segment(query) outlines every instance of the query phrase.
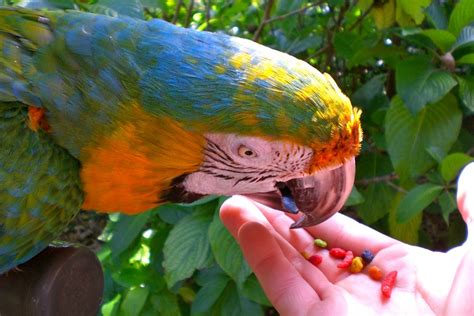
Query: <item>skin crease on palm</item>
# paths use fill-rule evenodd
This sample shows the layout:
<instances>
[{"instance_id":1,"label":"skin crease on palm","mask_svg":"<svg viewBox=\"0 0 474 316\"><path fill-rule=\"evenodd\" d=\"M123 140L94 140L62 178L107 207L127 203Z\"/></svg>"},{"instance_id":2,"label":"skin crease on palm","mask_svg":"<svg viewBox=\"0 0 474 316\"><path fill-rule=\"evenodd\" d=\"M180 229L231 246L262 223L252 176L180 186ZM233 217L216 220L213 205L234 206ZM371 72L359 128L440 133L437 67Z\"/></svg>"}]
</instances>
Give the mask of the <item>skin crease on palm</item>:
<instances>
[{"instance_id":1,"label":"skin crease on palm","mask_svg":"<svg viewBox=\"0 0 474 316\"><path fill-rule=\"evenodd\" d=\"M418 247L408 245L386 236L341 214L336 214L324 223L309 228L289 230L289 226L295 220L284 213L266 207L241 196L235 196L225 202L221 209L221 218L228 229L238 242L248 263L255 273L268 297L281 315L474 315L474 162L464 169L459 178L457 195L458 207L468 227L468 238L463 244L445 253L435 252ZM353 274L337 268L335 259L329 257L327 250L317 251L324 259L317 268L307 261L299 254L303 251L317 252L312 243L315 237L325 239L331 247L339 247L350 250L357 254L366 249L372 250L376 255L373 263L387 273L393 270L398 270L398 277L390 299L382 298L380 291L380 281L374 281L365 273Z\"/></svg>"}]
</instances>

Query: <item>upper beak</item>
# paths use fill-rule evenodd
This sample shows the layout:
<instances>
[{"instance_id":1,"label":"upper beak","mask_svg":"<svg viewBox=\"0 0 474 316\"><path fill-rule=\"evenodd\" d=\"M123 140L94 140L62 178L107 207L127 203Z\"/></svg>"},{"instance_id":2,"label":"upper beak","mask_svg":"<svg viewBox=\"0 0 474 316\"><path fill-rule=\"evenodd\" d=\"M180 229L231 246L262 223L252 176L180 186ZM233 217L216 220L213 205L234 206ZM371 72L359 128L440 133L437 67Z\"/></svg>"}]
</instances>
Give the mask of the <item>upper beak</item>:
<instances>
[{"instance_id":1,"label":"upper beak","mask_svg":"<svg viewBox=\"0 0 474 316\"><path fill-rule=\"evenodd\" d=\"M275 191L265 193L247 194L247 196L256 201L272 208L294 213L301 211L303 214L298 220L291 225L291 228L297 228L315 225L323 222L341 209L348 197L353 187L355 176L355 161L354 158L337 168L330 170L322 170L311 175L282 182L277 183Z\"/></svg>"}]
</instances>

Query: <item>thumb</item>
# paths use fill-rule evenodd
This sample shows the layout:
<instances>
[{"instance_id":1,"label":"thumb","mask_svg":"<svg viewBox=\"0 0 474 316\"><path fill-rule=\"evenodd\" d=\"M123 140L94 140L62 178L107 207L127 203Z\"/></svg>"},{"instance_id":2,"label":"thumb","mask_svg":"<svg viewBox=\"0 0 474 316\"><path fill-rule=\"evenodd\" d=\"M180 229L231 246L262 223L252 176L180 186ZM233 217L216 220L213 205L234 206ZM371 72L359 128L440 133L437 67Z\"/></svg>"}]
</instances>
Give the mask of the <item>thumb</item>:
<instances>
[{"instance_id":1,"label":"thumb","mask_svg":"<svg viewBox=\"0 0 474 316\"><path fill-rule=\"evenodd\" d=\"M474 216L474 162L467 165L463 170L459 178L458 182L457 201L459 210L464 220L468 226L468 230L473 224Z\"/></svg>"}]
</instances>

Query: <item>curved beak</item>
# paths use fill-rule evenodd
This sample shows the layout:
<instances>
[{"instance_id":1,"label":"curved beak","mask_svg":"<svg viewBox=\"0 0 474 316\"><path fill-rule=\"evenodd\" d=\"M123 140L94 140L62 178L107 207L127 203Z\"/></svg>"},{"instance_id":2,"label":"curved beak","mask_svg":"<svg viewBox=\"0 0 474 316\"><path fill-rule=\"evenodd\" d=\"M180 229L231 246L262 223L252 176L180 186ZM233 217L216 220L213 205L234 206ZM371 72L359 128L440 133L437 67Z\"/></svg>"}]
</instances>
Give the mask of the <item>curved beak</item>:
<instances>
[{"instance_id":1,"label":"curved beak","mask_svg":"<svg viewBox=\"0 0 474 316\"><path fill-rule=\"evenodd\" d=\"M353 186L355 177L355 160L353 158L340 167L330 170L322 170L311 175L299 178L292 179L285 182L278 182L276 186L275 191L263 193L248 194L244 195L255 201L275 209L282 210L291 213L295 213L302 212L303 214L296 222L291 225L291 228L298 228L315 225L324 221L340 210L349 196Z\"/></svg>"}]
</instances>

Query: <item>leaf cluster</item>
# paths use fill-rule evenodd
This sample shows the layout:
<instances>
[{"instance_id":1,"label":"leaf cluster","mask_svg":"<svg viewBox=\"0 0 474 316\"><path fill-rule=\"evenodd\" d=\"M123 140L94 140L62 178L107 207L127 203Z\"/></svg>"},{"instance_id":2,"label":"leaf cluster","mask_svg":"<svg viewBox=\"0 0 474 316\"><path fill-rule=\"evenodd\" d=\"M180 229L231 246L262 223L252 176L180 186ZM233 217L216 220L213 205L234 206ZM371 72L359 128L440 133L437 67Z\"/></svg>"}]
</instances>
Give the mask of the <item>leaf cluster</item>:
<instances>
[{"instance_id":1,"label":"leaf cluster","mask_svg":"<svg viewBox=\"0 0 474 316\"><path fill-rule=\"evenodd\" d=\"M370 226L403 241L435 249L446 249L461 242L465 237L464 225L456 209L456 178L463 166L474 159L474 1L470 0L229 0L3 0L4 4L16 4L38 8L75 9L110 15L128 15L142 19L160 18L182 26L248 38L303 59L321 71L330 73L355 106L363 109L364 144L357 162L356 185L343 211ZM103 237L104 245L99 255L104 267L106 278L106 290L102 315L218 315L261 315L268 310L269 303L243 258L236 243L224 228L217 215L222 198L211 198L192 205L167 205L139 216L112 215Z\"/></svg>"}]
</instances>

